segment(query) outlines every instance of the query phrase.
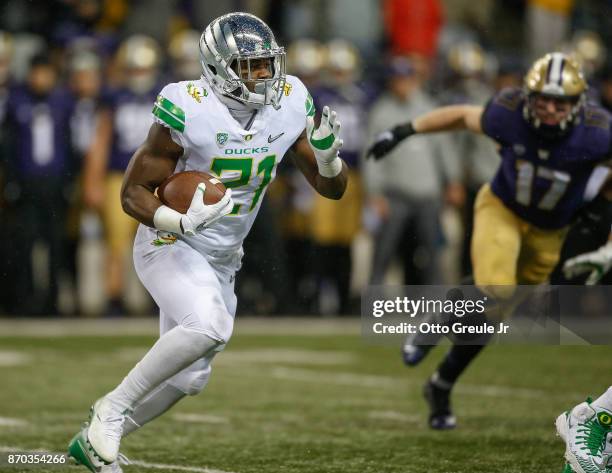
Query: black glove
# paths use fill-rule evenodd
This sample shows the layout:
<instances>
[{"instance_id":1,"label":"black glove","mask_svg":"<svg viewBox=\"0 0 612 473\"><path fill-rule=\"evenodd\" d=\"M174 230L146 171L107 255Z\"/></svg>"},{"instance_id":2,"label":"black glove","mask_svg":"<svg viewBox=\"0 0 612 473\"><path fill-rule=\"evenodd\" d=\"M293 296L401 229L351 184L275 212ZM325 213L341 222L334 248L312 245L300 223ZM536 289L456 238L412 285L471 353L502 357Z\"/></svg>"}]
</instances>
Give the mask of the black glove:
<instances>
[{"instance_id":1,"label":"black glove","mask_svg":"<svg viewBox=\"0 0 612 473\"><path fill-rule=\"evenodd\" d=\"M367 157L373 156L377 160L381 159L400 143L404 139L416 133L411 122L401 125L399 125L391 129L381 133L376 137L374 142L367 152Z\"/></svg>"}]
</instances>

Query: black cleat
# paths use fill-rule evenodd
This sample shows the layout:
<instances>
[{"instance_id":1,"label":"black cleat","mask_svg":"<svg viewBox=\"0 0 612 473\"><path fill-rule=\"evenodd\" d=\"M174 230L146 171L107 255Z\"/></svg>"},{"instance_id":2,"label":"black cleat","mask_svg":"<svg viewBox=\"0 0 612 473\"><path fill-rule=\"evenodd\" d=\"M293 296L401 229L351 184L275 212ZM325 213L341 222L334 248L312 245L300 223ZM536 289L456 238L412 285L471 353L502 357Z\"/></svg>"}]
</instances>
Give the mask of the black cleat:
<instances>
[{"instance_id":1,"label":"black cleat","mask_svg":"<svg viewBox=\"0 0 612 473\"><path fill-rule=\"evenodd\" d=\"M407 340L402 349L402 356L403 360L406 365L411 367L416 366L425 358L434 345L413 345Z\"/></svg>"},{"instance_id":2,"label":"black cleat","mask_svg":"<svg viewBox=\"0 0 612 473\"><path fill-rule=\"evenodd\" d=\"M430 410L429 421L429 425L432 429L441 430L448 430L456 428L456 419L451 410L450 401L450 390L441 388L433 384L431 380L428 380L423 389L423 393Z\"/></svg>"},{"instance_id":3,"label":"black cleat","mask_svg":"<svg viewBox=\"0 0 612 473\"><path fill-rule=\"evenodd\" d=\"M408 335L402 347L402 356L404 363L408 366L417 366L440 341L443 336L441 333L422 333L418 330L417 333ZM441 320L439 315L431 313L425 315L422 320L422 324L427 324L440 323Z\"/></svg>"}]
</instances>

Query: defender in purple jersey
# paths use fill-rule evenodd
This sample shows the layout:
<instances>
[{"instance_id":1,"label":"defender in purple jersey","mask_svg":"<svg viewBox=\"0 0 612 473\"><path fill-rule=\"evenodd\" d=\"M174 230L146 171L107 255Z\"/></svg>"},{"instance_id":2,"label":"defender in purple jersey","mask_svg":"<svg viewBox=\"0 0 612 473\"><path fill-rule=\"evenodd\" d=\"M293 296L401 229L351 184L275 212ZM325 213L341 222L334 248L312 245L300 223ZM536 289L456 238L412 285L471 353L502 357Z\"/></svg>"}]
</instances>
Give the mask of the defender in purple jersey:
<instances>
[{"instance_id":1,"label":"defender in purple jersey","mask_svg":"<svg viewBox=\"0 0 612 473\"><path fill-rule=\"evenodd\" d=\"M475 202L474 231L472 238L472 258L474 281L478 288L496 300L502 309L512 310L510 300L517 284L539 284L546 281L559 259L560 250L569 226L579 210L600 193L611 197L608 162L612 145L611 116L602 108L586 103L585 94L587 86L580 67L571 57L561 53L551 53L536 61L526 76L523 89L506 89L491 99L485 107L466 105L442 107L379 135L367 153L379 160L404 139L414 134L456 130L466 130L487 135L498 144L501 163L492 181L481 188ZM448 429L456 426L450 407L450 393L457 379L487 343L484 339L481 345L454 345L425 386L425 395L431 408L430 427L437 429ZM432 346L421 345L418 336L407 341L404 348L404 361L411 366L419 363Z\"/></svg>"}]
</instances>

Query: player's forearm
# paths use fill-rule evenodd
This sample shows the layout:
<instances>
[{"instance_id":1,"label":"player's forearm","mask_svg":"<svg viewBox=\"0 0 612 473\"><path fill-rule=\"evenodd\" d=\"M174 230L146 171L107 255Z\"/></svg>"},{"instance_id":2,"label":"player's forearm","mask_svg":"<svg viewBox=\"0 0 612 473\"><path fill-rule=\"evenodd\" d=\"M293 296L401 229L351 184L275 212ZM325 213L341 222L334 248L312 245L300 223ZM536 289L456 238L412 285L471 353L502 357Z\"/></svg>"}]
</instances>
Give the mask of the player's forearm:
<instances>
[{"instance_id":1,"label":"player's forearm","mask_svg":"<svg viewBox=\"0 0 612 473\"><path fill-rule=\"evenodd\" d=\"M318 193L323 196L330 199L337 200L341 199L345 192L348 182L348 169L346 164L342 160L342 170L337 176L330 178L322 176L317 172L314 178L314 186L313 186Z\"/></svg>"},{"instance_id":2,"label":"player's forearm","mask_svg":"<svg viewBox=\"0 0 612 473\"><path fill-rule=\"evenodd\" d=\"M476 107L465 105L455 105L438 108L418 117L412 121L412 125L416 133L430 133L468 129L474 131L476 125L479 129L479 124L474 119L475 112L479 111L481 107Z\"/></svg>"},{"instance_id":3,"label":"player's forearm","mask_svg":"<svg viewBox=\"0 0 612 473\"><path fill-rule=\"evenodd\" d=\"M154 195L155 190L166 178L172 174L176 166L177 155L164 155L158 152L156 147L148 141L135 152L125 173L121 191L121 203L125 212L140 222L151 227L155 227L154 220L155 213L162 204L160 200ZM176 216L175 221L180 217Z\"/></svg>"},{"instance_id":4,"label":"player's forearm","mask_svg":"<svg viewBox=\"0 0 612 473\"><path fill-rule=\"evenodd\" d=\"M121 202L123 209L126 213L142 223L150 227L154 227L154 215L158 208L162 205L159 199L153 193L150 189L140 184L128 184L123 187L121 194Z\"/></svg>"},{"instance_id":5,"label":"player's forearm","mask_svg":"<svg viewBox=\"0 0 612 473\"><path fill-rule=\"evenodd\" d=\"M328 169L321 170L313 152L304 136L296 142L293 149L290 154L294 162L310 184L320 195L330 199L337 200L341 198L345 192L348 180L348 169L346 164L338 157L336 158L341 165L340 170L336 175L334 169L335 165L327 166ZM329 175L330 172L334 177L326 177L320 173Z\"/></svg>"}]
</instances>

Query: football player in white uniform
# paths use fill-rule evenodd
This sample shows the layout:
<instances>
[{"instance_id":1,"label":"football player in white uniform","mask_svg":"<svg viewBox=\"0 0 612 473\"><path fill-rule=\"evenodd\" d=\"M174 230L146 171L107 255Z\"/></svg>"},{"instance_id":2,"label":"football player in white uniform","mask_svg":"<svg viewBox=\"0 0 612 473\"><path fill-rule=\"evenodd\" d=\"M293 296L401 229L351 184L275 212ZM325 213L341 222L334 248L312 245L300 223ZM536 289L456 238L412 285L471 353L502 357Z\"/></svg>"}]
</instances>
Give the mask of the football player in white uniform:
<instances>
[{"instance_id":1,"label":"football player in white uniform","mask_svg":"<svg viewBox=\"0 0 612 473\"><path fill-rule=\"evenodd\" d=\"M572 409L558 416L556 423L557 432L566 445L565 456L567 463L562 473L612 473L612 385L607 391L594 401L590 399L577 405Z\"/></svg>"},{"instance_id":2,"label":"football player in white uniform","mask_svg":"<svg viewBox=\"0 0 612 473\"><path fill-rule=\"evenodd\" d=\"M216 19L205 29L200 39L200 54L203 71L202 79L169 84L160 93L153 107L154 123L144 144L136 151L125 174L121 195L123 210L141 222L134 242L134 264L139 277L160 308L160 338L117 387L93 405L89 422L69 443L69 454L93 472L121 472L119 450L121 438L160 415L186 395L195 395L204 388L210 376L213 356L222 350L232 334L236 304L234 277L240 266L243 241L252 225L267 187L275 175L278 164L290 150L295 163L318 193L332 199L340 199L347 185L347 168L337 154L343 143L339 136L340 123L335 113L324 107L319 127L314 124L315 109L310 95L300 80L285 74L285 51L277 44L270 28L257 17L244 13L232 13ZM204 183L199 186L185 215L161 204L154 193L158 185L171 174L188 170L204 171L217 176L228 189L224 197L214 205L203 204Z\"/></svg>"}]
</instances>

